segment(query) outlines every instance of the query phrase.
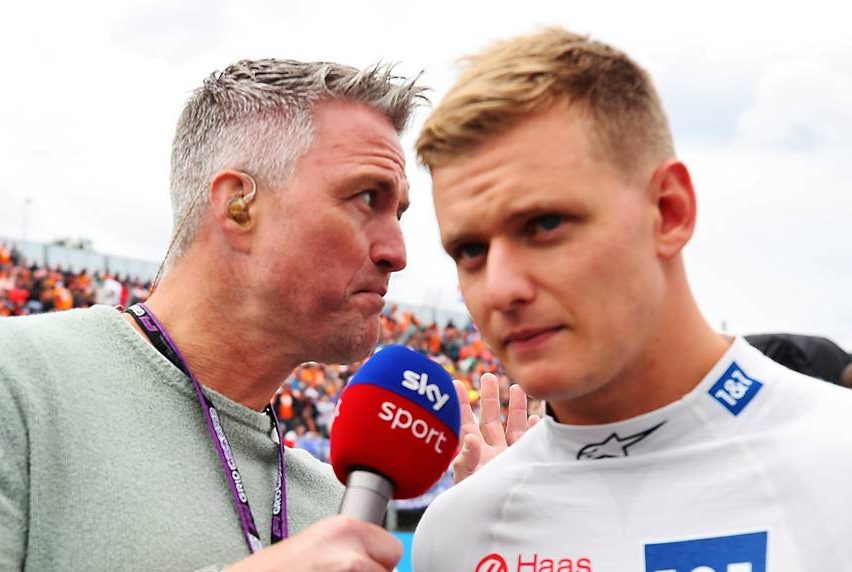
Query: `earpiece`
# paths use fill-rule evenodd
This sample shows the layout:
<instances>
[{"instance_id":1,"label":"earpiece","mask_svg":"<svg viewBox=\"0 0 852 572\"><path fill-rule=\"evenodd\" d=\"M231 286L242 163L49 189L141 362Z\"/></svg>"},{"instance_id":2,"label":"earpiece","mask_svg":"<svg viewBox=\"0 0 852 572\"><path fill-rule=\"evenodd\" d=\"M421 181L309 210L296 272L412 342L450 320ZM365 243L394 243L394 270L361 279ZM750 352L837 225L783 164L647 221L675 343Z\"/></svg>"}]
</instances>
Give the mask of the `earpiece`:
<instances>
[{"instance_id":1,"label":"earpiece","mask_svg":"<svg viewBox=\"0 0 852 572\"><path fill-rule=\"evenodd\" d=\"M228 206L228 217L241 225L246 225L250 220L250 216L248 210L248 206L245 200L242 196L236 196L229 201Z\"/></svg>"},{"instance_id":2,"label":"earpiece","mask_svg":"<svg viewBox=\"0 0 852 572\"><path fill-rule=\"evenodd\" d=\"M228 213L228 217L242 226L247 225L251 219L249 212L249 204L254 200L256 193L256 184L254 180L250 175L243 173L244 176L247 177L251 184L251 188L250 192L244 195L238 195L229 200L227 207Z\"/></svg>"}]
</instances>

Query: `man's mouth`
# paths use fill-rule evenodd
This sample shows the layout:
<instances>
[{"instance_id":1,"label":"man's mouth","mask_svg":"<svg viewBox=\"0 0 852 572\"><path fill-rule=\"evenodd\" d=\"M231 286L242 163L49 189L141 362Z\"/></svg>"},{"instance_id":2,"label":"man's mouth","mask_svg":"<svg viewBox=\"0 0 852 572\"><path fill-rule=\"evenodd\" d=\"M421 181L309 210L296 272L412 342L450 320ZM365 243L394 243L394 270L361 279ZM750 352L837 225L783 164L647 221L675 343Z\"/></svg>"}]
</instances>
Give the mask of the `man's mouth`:
<instances>
[{"instance_id":1,"label":"man's mouth","mask_svg":"<svg viewBox=\"0 0 852 572\"><path fill-rule=\"evenodd\" d=\"M533 344L539 341L543 341L551 335L564 329L564 325L557 325L555 326L535 327L523 328L515 330L503 338L502 342L505 347L517 346L523 346Z\"/></svg>"},{"instance_id":2,"label":"man's mouth","mask_svg":"<svg viewBox=\"0 0 852 572\"><path fill-rule=\"evenodd\" d=\"M362 293L371 294L375 294L383 298L387 292L387 288L384 286L377 286L375 287L370 287L361 289L354 292L357 294L364 294Z\"/></svg>"}]
</instances>

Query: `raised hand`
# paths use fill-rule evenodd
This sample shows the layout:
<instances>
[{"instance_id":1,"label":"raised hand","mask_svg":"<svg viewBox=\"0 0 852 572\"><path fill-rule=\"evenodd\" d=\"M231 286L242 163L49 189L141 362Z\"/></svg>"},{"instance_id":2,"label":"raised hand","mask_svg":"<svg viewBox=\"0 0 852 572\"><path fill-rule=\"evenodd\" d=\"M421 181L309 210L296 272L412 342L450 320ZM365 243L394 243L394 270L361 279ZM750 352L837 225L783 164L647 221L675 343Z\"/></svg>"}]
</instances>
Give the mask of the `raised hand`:
<instances>
[{"instance_id":1,"label":"raised hand","mask_svg":"<svg viewBox=\"0 0 852 572\"><path fill-rule=\"evenodd\" d=\"M509 392L509 410L505 430L501 421L498 379L493 373L487 373L482 376L480 383L480 418L478 426L474 418L467 390L463 383L458 381L454 382L461 406L461 424L462 446L460 452L453 461L454 479L456 483L462 481L517 441L525 432L539 421L539 415L527 416L527 396L518 385L511 386Z\"/></svg>"}]
</instances>

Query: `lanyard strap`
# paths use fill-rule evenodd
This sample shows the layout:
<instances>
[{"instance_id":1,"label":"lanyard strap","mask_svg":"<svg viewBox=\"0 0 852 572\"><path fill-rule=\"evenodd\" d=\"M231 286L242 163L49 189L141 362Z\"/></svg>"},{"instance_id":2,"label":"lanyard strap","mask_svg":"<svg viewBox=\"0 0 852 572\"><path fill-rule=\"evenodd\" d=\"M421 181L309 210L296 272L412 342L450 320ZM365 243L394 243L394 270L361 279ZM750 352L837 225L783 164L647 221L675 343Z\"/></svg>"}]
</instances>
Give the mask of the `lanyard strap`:
<instances>
[{"instance_id":1,"label":"lanyard strap","mask_svg":"<svg viewBox=\"0 0 852 572\"><path fill-rule=\"evenodd\" d=\"M249 550L253 553L263 548L251 511L241 475L236 465L229 442L220 421L220 417L216 408L203 391L201 385L192 373L177 347L164 328L149 309L142 304L135 304L126 311L137 323L157 350L176 367L188 376L195 390L212 441L220 459L222 466ZM278 468L272 514L271 533L271 540L273 544L288 537L288 531L286 497L286 477L285 450L277 417L273 411L271 405L267 405L265 412L271 420L279 442Z\"/></svg>"}]
</instances>

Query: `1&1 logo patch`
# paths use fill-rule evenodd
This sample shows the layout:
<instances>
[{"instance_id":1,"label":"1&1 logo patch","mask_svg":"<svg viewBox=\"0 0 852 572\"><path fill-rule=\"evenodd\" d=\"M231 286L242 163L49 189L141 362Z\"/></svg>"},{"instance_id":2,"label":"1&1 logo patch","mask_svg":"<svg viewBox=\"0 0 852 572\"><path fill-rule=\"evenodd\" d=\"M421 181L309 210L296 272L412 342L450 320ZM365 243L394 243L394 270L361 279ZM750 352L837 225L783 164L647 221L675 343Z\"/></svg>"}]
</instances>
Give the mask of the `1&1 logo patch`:
<instances>
[{"instance_id":1,"label":"1&1 logo patch","mask_svg":"<svg viewBox=\"0 0 852 572\"><path fill-rule=\"evenodd\" d=\"M736 362L732 362L728 369L710 389L709 394L734 415L738 415L748 404L764 385L759 381L746 375Z\"/></svg>"},{"instance_id":2,"label":"1&1 logo patch","mask_svg":"<svg viewBox=\"0 0 852 572\"><path fill-rule=\"evenodd\" d=\"M738 535L645 545L646 572L766 572L767 533L765 531Z\"/></svg>"}]
</instances>

